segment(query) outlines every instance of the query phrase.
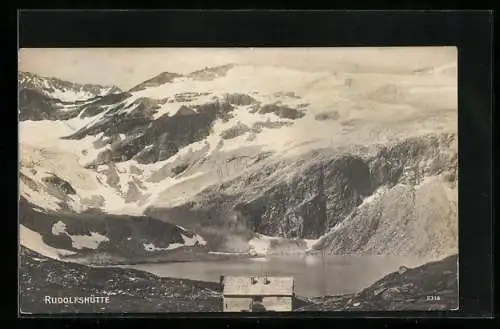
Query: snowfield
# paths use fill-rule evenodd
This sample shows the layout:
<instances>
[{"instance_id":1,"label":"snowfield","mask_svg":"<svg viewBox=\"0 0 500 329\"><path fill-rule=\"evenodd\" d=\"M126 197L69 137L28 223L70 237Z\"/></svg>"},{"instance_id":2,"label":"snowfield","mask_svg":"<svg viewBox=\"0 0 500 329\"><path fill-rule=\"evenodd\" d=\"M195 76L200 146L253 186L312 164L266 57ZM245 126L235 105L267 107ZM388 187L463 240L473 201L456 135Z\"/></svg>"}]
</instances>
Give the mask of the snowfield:
<instances>
[{"instance_id":1,"label":"snowfield","mask_svg":"<svg viewBox=\"0 0 500 329\"><path fill-rule=\"evenodd\" d=\"M51 93L50 94L51 97L58 99L65 102L72 102L86 100L87 100L96 96L92 94L88 92L86 92L82 90L77 91L56 89ZM97 96L102 96L108 94L111 90L111 88L109 88L104 90L99 94Z\"/></svg>"}]
</instances>

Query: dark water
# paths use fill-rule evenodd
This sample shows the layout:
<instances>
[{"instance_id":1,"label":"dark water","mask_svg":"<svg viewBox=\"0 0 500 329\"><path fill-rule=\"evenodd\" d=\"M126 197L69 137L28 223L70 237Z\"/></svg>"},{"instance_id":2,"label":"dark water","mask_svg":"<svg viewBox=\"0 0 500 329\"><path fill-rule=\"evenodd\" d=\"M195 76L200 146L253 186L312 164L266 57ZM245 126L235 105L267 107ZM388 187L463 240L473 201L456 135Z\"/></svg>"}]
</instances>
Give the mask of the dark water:
<instances>
[{"instance_id":1,"label":"dark water","mask_svg":"<svg viewBox=\"0 0 500 329\"><path fill-rule=\"evenodd\" d=\"M429 260L416 258L387 256L324 256L310 255L306 256L288 256L257 258L235 259L224 261L144 264L125 266L150 272L159 276L218 282L221 275L258 275L267 272L269 276L293 276L295 280L295 292L299 295L312 297L317 296L334 295L358 292L374 283L385 275L398 270L400 266L415 267L425 263Z\"/></svg>"}]
</instances>

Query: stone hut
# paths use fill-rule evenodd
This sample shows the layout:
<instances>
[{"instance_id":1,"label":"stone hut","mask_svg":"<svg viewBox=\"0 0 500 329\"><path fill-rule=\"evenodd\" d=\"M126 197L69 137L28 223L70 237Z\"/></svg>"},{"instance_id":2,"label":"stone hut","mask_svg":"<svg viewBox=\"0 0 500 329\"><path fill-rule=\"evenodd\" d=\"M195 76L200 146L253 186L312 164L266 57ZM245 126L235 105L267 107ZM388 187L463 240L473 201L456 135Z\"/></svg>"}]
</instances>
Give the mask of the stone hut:
<instances>
[{"instance_id":1,"label":"stone hut","mask_svg":"<svg viewBox=\"0 0 500 329\"><path fill-rule=\"evenodd\" d=\"M223 286L223 312L261 312L265 311L288 312L292 311L293 307L294 293L294 282L293 277L276 277L264 275L265 276L233 276L221 277L221 283Z\"/></svg>"}]
</instances>

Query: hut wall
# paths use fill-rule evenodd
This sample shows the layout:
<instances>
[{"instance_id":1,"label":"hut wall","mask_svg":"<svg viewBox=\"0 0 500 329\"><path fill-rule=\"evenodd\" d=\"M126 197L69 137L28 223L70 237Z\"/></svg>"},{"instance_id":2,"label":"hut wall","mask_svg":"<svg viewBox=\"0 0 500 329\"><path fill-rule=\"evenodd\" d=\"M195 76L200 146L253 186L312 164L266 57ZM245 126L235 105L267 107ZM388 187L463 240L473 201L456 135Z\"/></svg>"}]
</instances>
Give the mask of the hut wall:
<instances>
[{"instance_id":1,"label":"hut wall","mask_svg":"<svg viewBox=\"0 0 500 329\"><path fill-rule=\"evenodd\" d=\"M292 297L283 297L267 296L263 298L263 304L266 309L266 310L270 311L283 312L287 312L292 311Z\"/></svg>"},{"instance_id":2,"label":"hut wall","mask_svg":"<svg viewBox=\"0 0 500 329\"><path fill-rule=\"evenodd\" d=\"M251 297L243 296L239 297L224 297L223 300L223 308L224 312L234 312L251 311L251 307L252 299Z\"/></svg>"}]
</instances>

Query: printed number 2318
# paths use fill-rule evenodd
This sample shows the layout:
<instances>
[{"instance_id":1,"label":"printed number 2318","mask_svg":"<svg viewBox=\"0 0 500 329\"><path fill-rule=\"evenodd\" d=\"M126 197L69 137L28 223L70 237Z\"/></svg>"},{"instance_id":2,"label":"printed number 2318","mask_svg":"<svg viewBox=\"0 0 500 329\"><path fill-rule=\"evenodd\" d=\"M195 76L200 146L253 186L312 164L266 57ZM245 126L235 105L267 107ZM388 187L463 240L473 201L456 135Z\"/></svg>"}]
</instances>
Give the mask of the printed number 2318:
<instances>
[{"instance_id":1,"label":"printed number 2318","mask_svg":"<svg viewBox=\"0 0 500 329\"><path fill-rule=\"evenodd\" d=\"M436 296L432 295L430 296L426 296L426 300L429 301L439 301L441 299L440 296Z\"/></svg>"}]
</instances>

